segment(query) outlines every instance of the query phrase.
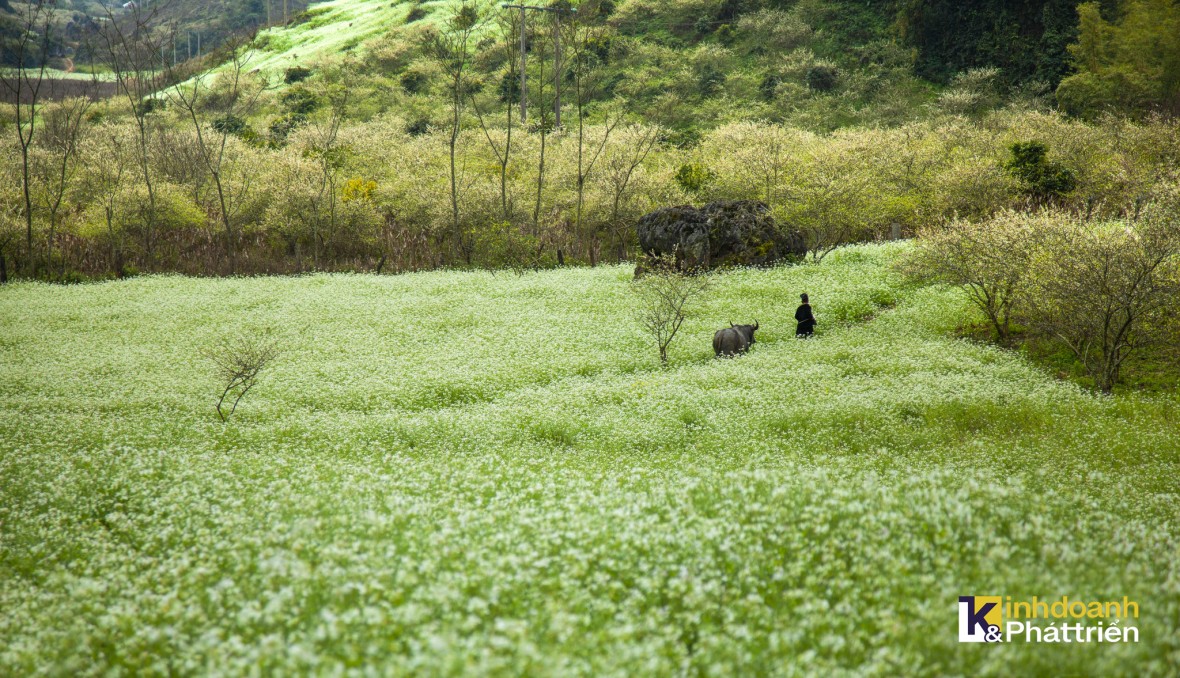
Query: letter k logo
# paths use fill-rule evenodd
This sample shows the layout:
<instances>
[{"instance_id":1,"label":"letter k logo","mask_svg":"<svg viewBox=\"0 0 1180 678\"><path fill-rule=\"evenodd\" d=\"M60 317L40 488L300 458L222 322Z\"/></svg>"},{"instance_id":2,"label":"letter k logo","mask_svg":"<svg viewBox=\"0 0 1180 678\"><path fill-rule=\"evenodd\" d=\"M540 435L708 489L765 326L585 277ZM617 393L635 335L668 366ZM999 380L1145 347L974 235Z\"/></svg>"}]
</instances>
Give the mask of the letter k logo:
<instances>
[{"instance_id":1,"label":"letter k logo","mask_svg":"<svg viewBox=\"0 0 1180 678\"><path fill-rule=\"evenodd\" d=\"M972 596L960 596L959 601L959 642L988 642L987 635L990 628L994 626L998 628L1000 623L999 596L980 597Z\"/></svg>"}]
</instances>

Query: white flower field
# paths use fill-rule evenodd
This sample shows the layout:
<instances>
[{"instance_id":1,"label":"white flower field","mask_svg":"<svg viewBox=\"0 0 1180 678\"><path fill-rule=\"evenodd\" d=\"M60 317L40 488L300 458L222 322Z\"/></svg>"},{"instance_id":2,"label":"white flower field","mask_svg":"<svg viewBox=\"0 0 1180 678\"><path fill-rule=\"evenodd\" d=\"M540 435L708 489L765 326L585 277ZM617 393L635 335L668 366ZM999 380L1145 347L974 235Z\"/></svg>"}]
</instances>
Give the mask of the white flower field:
<instances>
[{"instance_id":1,"label":"white flower field","mask_svg":"<svg viewBox=\"0 0 1180 678\"><path fill-rule=\"evenodd\" d=\"M629 267L577 268L526 274L471 272L215 279L156 276L72 287L19 282L0 290L0 675L320 674L325 675L1176 675L1180 662L1180 400L1173 396L1097 396L1052 376L1013 352L949 337L971 311L954 289L906 287L889 266L904 244L844 247L817 264L717 275L710 295L673 342L666 370L634 320ZM962 594L1138 600L1139 643L960 645L955 603ZM220 391L200 351L221 336L270 330L284 350L225 424L213 409ZM758 319L761 327L751 354L730 360L713 359L712 330ZM795 341L793 311L804 290L812 295L820 330L811 341Z\"/></svg>"}]
</instances>

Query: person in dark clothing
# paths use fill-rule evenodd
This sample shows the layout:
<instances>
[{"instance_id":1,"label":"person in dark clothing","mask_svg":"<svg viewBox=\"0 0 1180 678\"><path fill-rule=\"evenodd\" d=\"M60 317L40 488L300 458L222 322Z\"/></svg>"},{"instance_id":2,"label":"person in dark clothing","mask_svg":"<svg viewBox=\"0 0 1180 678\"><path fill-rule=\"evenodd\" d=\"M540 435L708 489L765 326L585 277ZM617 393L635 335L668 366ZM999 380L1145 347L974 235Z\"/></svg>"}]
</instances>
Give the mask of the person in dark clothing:
<instances>
[{"instance_id":1,"label":"person in dark clothing","mask_svg":"<svg viewBox=\"0 0 1180 678\"><path fill-rule=\"evenodd\" d=\"M800 296L802 302L795 314L795 318L798 324L796 334L797 338L808 338L813 335L816 321L809 302L808 294L804 293Z\"/></svg>"}]
</instances>

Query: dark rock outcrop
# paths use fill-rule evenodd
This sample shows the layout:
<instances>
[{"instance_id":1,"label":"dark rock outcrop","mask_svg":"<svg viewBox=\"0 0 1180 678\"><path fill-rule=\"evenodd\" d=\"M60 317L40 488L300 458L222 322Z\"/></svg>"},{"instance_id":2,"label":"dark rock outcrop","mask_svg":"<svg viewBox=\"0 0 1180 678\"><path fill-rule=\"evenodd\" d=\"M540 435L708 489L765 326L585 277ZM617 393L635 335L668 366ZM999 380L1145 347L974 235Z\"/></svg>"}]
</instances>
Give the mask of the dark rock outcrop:
<instances>
[{"instance_id":1,"label":"dark rock outcrop","mask_svg":"<svg viewBox=\"0 0 1180 678\"><path fill-rule=\"evenodd\" d=\"M780 229L766 205L757 201L716 201L701 207L677 206L658 209L640 218L637 228L639 243L644 254L649 257L675 255L678 267L685 270L731 266L765 266L784 259L803 256L806 252L802 235L797 232Z\"/></svg>"}]
</instances>

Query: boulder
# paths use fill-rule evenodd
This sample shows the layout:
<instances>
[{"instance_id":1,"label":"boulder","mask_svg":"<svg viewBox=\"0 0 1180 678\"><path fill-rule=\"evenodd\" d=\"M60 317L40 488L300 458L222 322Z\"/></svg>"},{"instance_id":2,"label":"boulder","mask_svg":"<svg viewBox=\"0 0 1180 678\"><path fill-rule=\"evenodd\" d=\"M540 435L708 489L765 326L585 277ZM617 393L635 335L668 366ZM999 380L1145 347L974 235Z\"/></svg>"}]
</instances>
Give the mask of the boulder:
<instances>
[{"instance_id":1,"label":"boulder","mask_svg":"<svg viewBox=\"0 0 1180 678\"><path fill-rule=\"evenodd\" d=\"M804 256L806 249L802 235L796 231L786 232L777 225L767 206L759 201L716 201L699 208L688 206L677 206L658 209L640 218L637 227L639 243L643 253L649 257L675 255L678 266L682 270L734 266L766 266L785 259Z\"/></svg>"}]
</instances>

